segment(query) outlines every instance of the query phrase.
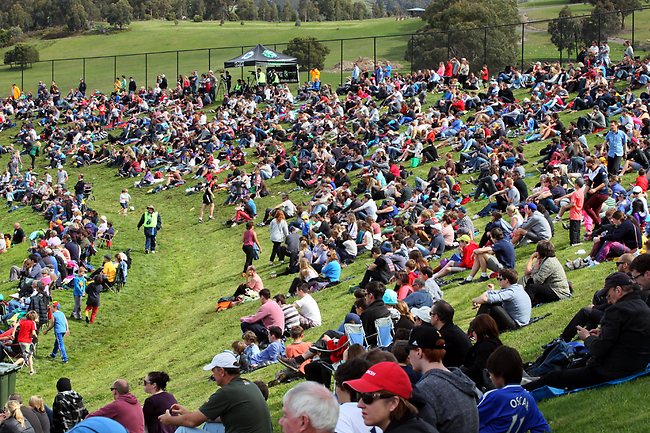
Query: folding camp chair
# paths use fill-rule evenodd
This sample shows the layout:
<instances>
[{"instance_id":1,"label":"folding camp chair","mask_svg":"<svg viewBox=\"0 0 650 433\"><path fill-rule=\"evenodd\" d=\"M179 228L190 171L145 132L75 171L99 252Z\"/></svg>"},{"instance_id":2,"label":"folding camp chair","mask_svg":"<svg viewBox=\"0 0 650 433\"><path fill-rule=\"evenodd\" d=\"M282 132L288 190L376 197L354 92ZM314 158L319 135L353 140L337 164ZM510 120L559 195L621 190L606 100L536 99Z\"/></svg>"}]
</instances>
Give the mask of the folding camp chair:
<instances>
[{"instance_id":1,"label":"folding camp chair","mask_svg":"<svg viewBox=\"0 0 650 433\"><path fill-rule=\"evenodd\" d=\"M354 324L346 323L344 326L344 331L348 338L349 345L358 344L362 345L364 348L367 347L367 342L364 330L362 324Z\"/></svg>"},{"instance_id":2,"label":"folding camp chair","mask_svg":"<svg viewBox=\"0 0 650 433\"><path fill-rule=\"evenodd\" d=\"M377 330L377 347L382 348L386 348L390 346L393 342L393 323L391 317L384 317L375 320L375 326Z\"/></svg>"}]
</instances>

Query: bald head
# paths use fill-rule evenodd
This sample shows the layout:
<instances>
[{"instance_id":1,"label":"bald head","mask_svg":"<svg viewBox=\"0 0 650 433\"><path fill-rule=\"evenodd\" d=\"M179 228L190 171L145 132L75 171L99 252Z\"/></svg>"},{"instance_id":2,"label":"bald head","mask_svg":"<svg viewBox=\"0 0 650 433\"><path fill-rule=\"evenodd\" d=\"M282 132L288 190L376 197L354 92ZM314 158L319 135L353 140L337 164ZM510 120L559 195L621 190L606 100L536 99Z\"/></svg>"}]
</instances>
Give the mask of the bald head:
<instances>
[{"instance_id":1,"label":"bald head","mask_svg":"<svg viewBox=\"0 0 650 433\"><path fill-rule=\"evenodd\" d=\"M118 379L113 383L112 388L116 391L118 395L123 395L129 393L129 385L127 381L123 379Z\"/></svg>"}]
</instances>

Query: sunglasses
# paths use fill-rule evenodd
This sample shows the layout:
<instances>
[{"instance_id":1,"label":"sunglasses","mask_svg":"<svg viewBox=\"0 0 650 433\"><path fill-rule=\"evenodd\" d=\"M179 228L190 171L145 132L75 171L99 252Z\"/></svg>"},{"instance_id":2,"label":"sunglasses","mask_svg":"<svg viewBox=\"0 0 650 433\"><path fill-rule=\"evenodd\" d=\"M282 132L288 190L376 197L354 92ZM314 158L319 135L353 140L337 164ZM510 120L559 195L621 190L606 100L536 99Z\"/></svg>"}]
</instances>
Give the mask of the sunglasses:
<instances>
[{"instance_id":1,"label":"sunglasses","mask_svg":"<svg viewBox=\"0 0 650 433\"><path fill-rule=\"evenodd\" d=\"M496 278L498 281L502 281L507 279L503 277L502 277L498 277Z\"/></svg>"},{"instance_id":2,"label":"sunglasses","mask_svg":"<svg viewBox=\"0 0 650 433\"><path fill-rule=\"evenodd\" d=\"M369 405L375 402L376 400L381 399L388 399L394 397L393 395L384 394L378 393L380 392L376 392L374 393L361 393L359 396L360 400L365 404Z\"/></svg>"}]
</instances>

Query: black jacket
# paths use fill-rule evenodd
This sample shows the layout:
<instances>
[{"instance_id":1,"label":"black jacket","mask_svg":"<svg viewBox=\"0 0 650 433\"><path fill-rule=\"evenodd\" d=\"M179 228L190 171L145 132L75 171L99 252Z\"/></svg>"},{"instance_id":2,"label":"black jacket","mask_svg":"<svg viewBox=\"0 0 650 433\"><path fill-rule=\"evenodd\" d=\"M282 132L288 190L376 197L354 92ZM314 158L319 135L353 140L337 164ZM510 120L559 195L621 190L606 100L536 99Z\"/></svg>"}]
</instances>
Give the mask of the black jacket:
<instances>
[{"instance_id":1,"label":"black jacket","mask_svg":"<svg viewBox=\"0 0 650 433\"><path fill-rule=\"evenodd\" d=\"M447 367L460 367L464 361L467 353L471 347L471 343L465 332L464 332L456 325L452 323L446 323L439 331L445 341L446 353L442 363Z\"/></svg>"},{"instance_id":2,"label":"black jacket","mask_svg":"<svg viewBox=\"0 0 650 433\"><path fill-rule=\"evenodd\" d=\"M487 359L498 347L502 345L501 341L497 338L488 338L476 342L468 351L461 369L476 385L480 389L485 386L483 372L486 367Z\"/></svg>"},{"instance_id":3,"label":"black jacket","mask_svg":"<svg viewBox=\"0 0 650 433\"><path fill-rule=\"evenodd\" d=\"M439 433L436 428L415 415L407 415L404 419L397 421L392 421L384 431L384 433Z\"/></svg>"},{"instance_id":4,"label":"black jacket","mask_svg":"<svg viewBox=\"0 0 650 433\"><path fill-rule=\"evenodd\" d=\"M368 344L372 346L376 345L377 341L375 322L377 319L390 316L390 312L382 300L375 300L365 309L361 315L361 320Z\"/></svg>"},{"instance_id":5,"label":"black jacket","mask_svg":"<svg viewBox=\"0 0 650 433\"><path fill-rule=\"evenodd\" d=\"M25 420L25 427L22 427L15 418L12 417L5 420L0 426L0 433L36 433L29 422L30 421Z\"/></svg>"},{"instance_id":6,"label":"black jacket","mask_svg":"<svg viewBox=\"0 0 650 433\"><path fill-rule=\"evenodd\" d=\"M47 306L51 299L44 293L40 293L31 297L30 304L30 309L35 311L38 315L40 325L46 324L48 321Z\"/></svg>"},{"instance_id":7,"label":"black jacket","mask_svg":"<svg viewBox=\"0 0 650 433\"><path fill-rule=\"evenodd\" d=\"M634 292L625 296L606 310L600 322L601 332L598 337L590 336L584 341L591 355L588 365L596 368L599 373L613 378L626 376L644 370L650 361L650 307L643 301L638 292Z\"/></svg>"}]
</instances>

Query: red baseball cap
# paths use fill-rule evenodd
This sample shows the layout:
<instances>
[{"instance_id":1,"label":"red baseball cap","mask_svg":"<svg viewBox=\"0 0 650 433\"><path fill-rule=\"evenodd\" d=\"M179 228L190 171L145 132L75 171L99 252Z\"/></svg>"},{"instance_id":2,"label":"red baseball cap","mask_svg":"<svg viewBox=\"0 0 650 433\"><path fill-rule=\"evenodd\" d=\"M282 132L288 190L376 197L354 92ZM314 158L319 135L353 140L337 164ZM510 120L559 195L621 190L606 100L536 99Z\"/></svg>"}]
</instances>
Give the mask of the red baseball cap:
<instances>
[{"instance_id":1,"label":"red baseball cap","mask_svg":"<svg viewBox=\"0 0 650 433\"><path fill-rule=\"evenodd\" d=\"M396 363L392 362L381 362L368 369L361 378L344 382L347 385L356 391L362 393L369 393L381 391L386 391L396 395L407 399L411 396L412 390L412 386L408 376L404 370Z\"/></svg>"}]
</instances>

